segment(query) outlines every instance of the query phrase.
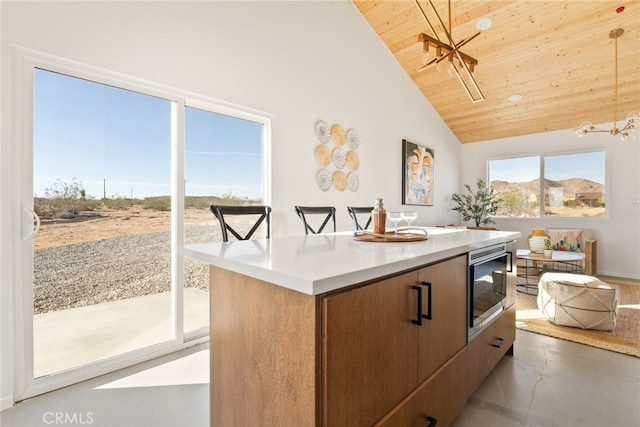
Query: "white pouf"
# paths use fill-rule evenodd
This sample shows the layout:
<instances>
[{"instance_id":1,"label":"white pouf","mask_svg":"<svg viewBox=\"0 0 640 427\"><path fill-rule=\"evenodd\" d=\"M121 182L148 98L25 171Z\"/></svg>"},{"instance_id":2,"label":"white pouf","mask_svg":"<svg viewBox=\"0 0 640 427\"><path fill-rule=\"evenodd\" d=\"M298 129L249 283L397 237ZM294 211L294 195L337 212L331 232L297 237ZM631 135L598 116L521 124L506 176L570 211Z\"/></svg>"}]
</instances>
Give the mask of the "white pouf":
<instances>
[{"instance_id":1,"label":"white pouf","mask_svg":"<svg viewBox=\"0 0 640 427\"><path fill-rule=\"evenodd\" d=\"M594 277L585 275L565 273L544 273L539 280L537 304L539 309L543 312L547 319L555 324L585 329L592 329L604 331L610 331L615 329L617 314L618 289Z\"/></svg>"}]
</instances>

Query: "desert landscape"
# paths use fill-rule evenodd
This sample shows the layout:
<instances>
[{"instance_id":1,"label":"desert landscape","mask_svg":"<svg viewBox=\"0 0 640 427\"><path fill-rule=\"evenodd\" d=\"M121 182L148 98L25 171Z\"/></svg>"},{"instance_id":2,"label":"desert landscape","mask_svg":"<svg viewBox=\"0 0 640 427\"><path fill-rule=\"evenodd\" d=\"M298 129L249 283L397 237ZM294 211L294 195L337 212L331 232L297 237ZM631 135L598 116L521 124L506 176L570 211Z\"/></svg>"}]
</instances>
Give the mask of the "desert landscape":
<instances>
[{"instance_id":1,"label":"desert landscape","mask_svg":"<svg viewBox=\"0 0 640 427\"><path fill-rule=\"evenodd\" d=\"M545 215L554 216L599 217L605 217L605 207L604 203L605 193L605 185L582 178L571 178L557 181L545 179L544 186L546 195L545 206ZM535 195L539 196L540 186L540 180L536 179L528 182L511 182L495 180L490 183L497 194L507 195L506 201L498 212L498 215L514 217L537 216L539 211L539 202ZM549 206L549 199L552 189L557 189L562 196L554 206ZM527 205L527 201L529 197L534 197L527 209L522 206Z\"/></svg>"},{"instance_id":2,"label":"desert landscape","mask_svg":"<svg viewBox=\"0 0 640 427\"><path fill-rule=\"evenodd\" d=\"M111 210L103 208L88 212L83 212L73 219L44 220L34 240L34 313L38 314L169 291L171 286L171 249L170 212L149 210L135 205L126 209ZM218 221L208 209L189 208L185 210L185 243L200 243L222 240ZM183 270L185 286L208 291L208 265L185 257ZM247 218L229 218L239 230L249 229L251 223Z\"/></svg>"},{"instance_id":3,"label":"desert landscape","mask_svg":"<svg viewBox=\"0 0 640 427\"><path fill-rule=\"evenodd\" d=\"M102 206L90 211L82 211L68 219L42 219L39 232L34 237L34 313L41 313L169 291L171 286L171 211L148 209L136 204L125 208L111 209ZM219 223L208 208L185 208L185 244L222 241ZM184 259L184 274L185 286L208 290L208 265L191 259ZM564 206L553 209L555 214L560 212L580 216L603 216L604 206L586 208L581 206L573 207ZM238 230L249 230L252 218L238 217L230 219Z\"/></svg>"},{"instance_id":4,"label":"desert landscape","mask_svg":"<svg viewBox=\"0 0 640 427\"><path fill-rule=\"evenodd\" d=\"M78 243L131 235L166 231L170 231L170 220L171 212L146 209L139 205L135 205L127 209L113 209L103 208L88 212L83 212L75 218L69 219L42 220L40 228L34 239L34 250L42 249ZM185 227L204 226L219 227L217 220L209 209L187 208L185 212Z\"/></svg>"}]
</instances>

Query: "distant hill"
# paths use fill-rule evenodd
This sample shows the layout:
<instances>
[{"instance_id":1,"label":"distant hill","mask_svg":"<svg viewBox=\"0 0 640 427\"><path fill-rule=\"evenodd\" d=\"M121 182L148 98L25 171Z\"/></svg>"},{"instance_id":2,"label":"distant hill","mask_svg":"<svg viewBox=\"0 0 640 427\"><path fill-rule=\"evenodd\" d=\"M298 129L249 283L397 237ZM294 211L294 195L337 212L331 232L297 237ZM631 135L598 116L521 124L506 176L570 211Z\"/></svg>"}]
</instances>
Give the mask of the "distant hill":
<instances>
[{"instance_id":1,"label":"distant hill","mask_svg":"<svg viewBox=\"0 0 640 427\"><path fill-rule=\"evenodd\" d=\"M582 178L570 178L563 180L556 181L550 180L544 180L545 188L549 188L560 187L564 189L563 196L564 200L575 199L577 194L591 193L592 194L597 193L604 194L605 188L603 184L595 182ZM497 180L491 182L491 185L497 193L510 192L525 192L525 194L538 193L540 186L540 179L536 179L528 182L510 182Z\"/></svg>"}]
</instances>

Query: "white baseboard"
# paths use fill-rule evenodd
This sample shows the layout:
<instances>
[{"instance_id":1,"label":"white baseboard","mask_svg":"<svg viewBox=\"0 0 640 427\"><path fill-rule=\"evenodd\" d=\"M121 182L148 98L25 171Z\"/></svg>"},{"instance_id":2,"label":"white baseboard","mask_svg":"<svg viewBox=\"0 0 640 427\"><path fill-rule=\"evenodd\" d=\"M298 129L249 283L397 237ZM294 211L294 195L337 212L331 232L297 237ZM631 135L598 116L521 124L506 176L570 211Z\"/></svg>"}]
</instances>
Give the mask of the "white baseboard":
<instances>
[{"instance_id":1,"label":"white baseboard","mask_svg":"<svg viewBox=\"0 0 640 427\"><path fill-rule=\"evenodd\" d=\"M635 275L631 274L625 274L617 272L614 272L602 270L598 269L597 276L605 276L616 277L621 279L640 280L640 276Z\"/></svg>"},{"instance_id":2,"label":"white baseboard","mask_svg":"<svg viewBox=\"0 0 640 427\"><path fill-rule=\"evenodd\" d=\"M0 410L3 410L8 409L12 407L14 403L14 400L12 395L4 397L3 396L0 400Z\"/></svg>"}]
</instances>

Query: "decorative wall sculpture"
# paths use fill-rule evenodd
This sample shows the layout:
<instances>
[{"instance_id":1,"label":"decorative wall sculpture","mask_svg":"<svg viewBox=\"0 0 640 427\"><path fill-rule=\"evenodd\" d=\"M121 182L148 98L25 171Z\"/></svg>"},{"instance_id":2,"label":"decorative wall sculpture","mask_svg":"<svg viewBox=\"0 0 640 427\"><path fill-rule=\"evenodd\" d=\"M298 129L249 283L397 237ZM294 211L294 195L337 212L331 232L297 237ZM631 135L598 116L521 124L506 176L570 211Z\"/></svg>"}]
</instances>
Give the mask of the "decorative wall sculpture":
<instances>
[{"instance_id":1,"label":"decorative wall sculpture","mask_svg":"<svg viewBox=\"0 0 640 427\"><path fill-rule=\"evenodd\" d=\"M359 157L356 151L360 143L359 136L356 130L350 129L345 132L342 126L334 123L331 127L325 122L320 120L316 123L315 130L316 138L320 144L315 147L315 159L320 168L316 173L316 182L321 191L329 191L332 187L341 192L347 189L354 192L359 189L359 178L357 174L360 164Z\"/></svg>"}]
</instances>

